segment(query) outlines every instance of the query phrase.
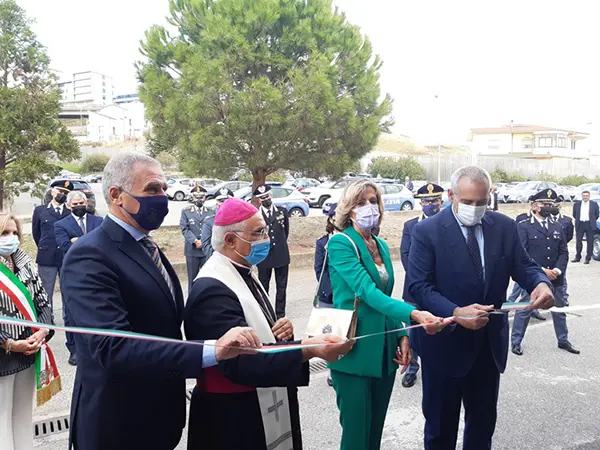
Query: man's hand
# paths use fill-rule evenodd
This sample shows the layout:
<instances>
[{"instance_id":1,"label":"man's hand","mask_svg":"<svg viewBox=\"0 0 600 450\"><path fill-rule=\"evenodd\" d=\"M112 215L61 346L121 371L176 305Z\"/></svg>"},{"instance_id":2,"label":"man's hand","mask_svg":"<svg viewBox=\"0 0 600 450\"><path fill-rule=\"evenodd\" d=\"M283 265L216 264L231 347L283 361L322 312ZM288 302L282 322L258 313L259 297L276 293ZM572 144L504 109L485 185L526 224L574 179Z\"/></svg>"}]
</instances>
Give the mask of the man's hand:
<instances>
[{"instance_id":1,"label":"man's hand","mask_svg":"<svg viewBox=\"0 0 600 450\"><path fill-rule=\"evenodd\" d=\"M402 336L399 341L399 347L396 351L396 358L392 360L397 364L403 366L401 373L403 375L408 368L412 359L412 353L408 336Z\"/></svg>"},{"instance_id":2,"label":"man's hand","mask_svg":"<svg viewBox=\"0 0 600 450\"><path fill-rule=\"evenodd\" d=\"M413 310L410 316L411 320L420 324L423 324L425 329L426 333L430 335L434 335L446 326L447 326L447 323L444 323L442 319L433 315L427 311Z\"/></svg>"},{"instance_id":3,"label":"man's hand","mask_svg":"<svg viewBox=\"0 0 600 450\"><path fill-rule=\"evenodd\" d=\"M70 242L73 243L75 243L78 239L78 237L73 237L75 238L71 238Z\"/></svg>"},{"instance_id":4,"label":"man's hand","mask_svg":"<svg viewBox=\"0 0 600 450\"><path fill-rule=\"evenodd\" d=\"M256 352L250 349L257 349L263 346L254 329L247 327L236 327L231 329L216 342L215 354L217 361L227 360L245 354L256 354Z\"/></svg>"},{"instance_id":5,"label":"man's hand","mask_svg":"<svg viewBox=\"0 0 600 450\"><path fill-rule=\"evenodd\" d=\"M468 306L456 308L453 312L453 316L456 316L455 322L467 329L476 330L480 329L486 326L489 321L489 311L494 309L494 305L487 305L473 304Z\"/></svg>"},{"instance_id":6,"label":"man's hand","mask_svg":"<svg viewBox=\"0 0 600 450\"><path fill-rule=\"evenodd\" d=\"M293 326L290 320L286 318L281 318L273 325L272 331L277 341L290 341L293 337Z\"/></svg>"},{"instance_id":7,"label":"man's hand","mask_svg":"<svg viewBox=\"0 0 600 450\"><path fill-rule=\"evenodd\" d=\"M202 245L201 240L196 240L194 243L194 244L197 249L201 248Z\"/></svg>"},{"instance_id":8,"label":"man's hand","mask_svg":"<svg viewBox=\"0 0 600 450\"><path fill-rule=\"evenodd\" d=\"M329 362L334 362L340 359L351 350L354 344L355 340L349 340L332 335L322 335L302 340L302 344L310 345L311 344L327 344L317 347L302 349L303 360L306 361L314 357L321 358Z\"/></svg>"},{"instance_id":9,"label":"man's hand","mask_svg":"<svg viewBox=\"0 0 600 450\"><path fill-rule=\"evenodd\" d=\"M530 310L541 309L548 309L554 306L554 297L552 291L549 286L545 283L539 283L536 287L531 293L530 297L531 301L530 306L526 309Z\"/></svg>"},{"instance_id":10,"label":"man's hand","mask_svg":"<svg viewBox=\"0 0 600 450\"><path fill-rule=\"evenodd\" d=\"M557 274L553 270L544 268L543 270L544 272L548 277L551 281L555 281L557 278Z\"/></svg>"}]
</instances>

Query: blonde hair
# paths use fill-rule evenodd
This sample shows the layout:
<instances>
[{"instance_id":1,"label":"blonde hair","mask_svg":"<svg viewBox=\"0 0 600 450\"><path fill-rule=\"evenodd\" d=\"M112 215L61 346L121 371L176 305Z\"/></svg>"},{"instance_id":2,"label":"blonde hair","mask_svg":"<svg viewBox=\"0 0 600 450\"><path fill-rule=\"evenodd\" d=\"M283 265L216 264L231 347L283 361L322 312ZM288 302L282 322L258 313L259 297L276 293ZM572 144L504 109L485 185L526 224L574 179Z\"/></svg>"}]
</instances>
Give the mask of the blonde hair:
<instances>
[{"instance_id":1,"label":"blonde hair","mask_svg":"<svg viewBox=\"0 0 600 450\"><path fill-rule=\"evenodd\" d=\"M360 205L365 191L369 188L371 188L375 191L380 215L377 227L381 225L384 209L381 189L372 181L368 179L363 179L352 182L346 186L336 207L335 224L337 224L339 228L344 229L352 225L351 217L352 211Z\"/></svg>"},{"instance_id":2,"label":"blonde hair","mask_svg":"<svg viewBox=\"0 0 600 450\"><path fill-rule=\"evenodd\" d=\"M8 221L13 220L15 223L17 229L17 233L20 244L22 244L22 224L20 220L15 216L9 213L0 214L0 234L4 232Z\"/></svg>"}]
</instances>

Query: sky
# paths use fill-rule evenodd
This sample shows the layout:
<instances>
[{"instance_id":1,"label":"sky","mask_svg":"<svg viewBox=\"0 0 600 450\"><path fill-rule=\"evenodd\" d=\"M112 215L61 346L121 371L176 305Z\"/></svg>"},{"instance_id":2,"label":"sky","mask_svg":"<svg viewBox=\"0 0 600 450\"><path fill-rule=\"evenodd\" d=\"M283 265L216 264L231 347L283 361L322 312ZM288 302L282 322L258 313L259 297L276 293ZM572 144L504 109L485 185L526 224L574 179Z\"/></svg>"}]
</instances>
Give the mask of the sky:
<instances>
[{"instance_id":1,"label":"sky","mask_svg":"<svg viewBox=\"0 0 600 450\"><path fill-rule=\"evenodd\" d=\"M464 144L470 128L501 126L510 122L567 128L600 136L600 29L595 21L600 11L594 0L501 0L334 0L350 21L358 26L371 39L375 52L382 57L381 88L394 98L394 134L409 136L424 144L446 143ZM152 24L164 24L168 9L168 0L16 0L36 21L34 30L49 52L53 68L65 72L94 70L114 77L117 94L135 91L136 81L133 63L140 59L139 42Z\"/></svg>"}]
</instances>

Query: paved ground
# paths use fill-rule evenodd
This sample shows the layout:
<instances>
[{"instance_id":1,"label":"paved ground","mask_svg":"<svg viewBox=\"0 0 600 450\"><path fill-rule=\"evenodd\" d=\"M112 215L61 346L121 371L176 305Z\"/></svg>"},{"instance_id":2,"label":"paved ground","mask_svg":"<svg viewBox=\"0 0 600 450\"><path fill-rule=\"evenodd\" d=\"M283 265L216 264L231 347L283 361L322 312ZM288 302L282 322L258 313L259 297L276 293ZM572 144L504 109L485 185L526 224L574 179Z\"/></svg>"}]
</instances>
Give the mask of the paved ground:
<instances>
[{"instance_id":1,"label":"paved ground","mask_svg":"<svg viewBox=\"0 0 600 450\"><path fill-rule=\"evenodd\" d=\"M551 319L545 322L532 322L524 342L525 356L519 357L510 354L508 371L503 375L500 394L499 416L494 448L500 450L560 449L595 450L600 449L600 375L598 371L600 360L598 328L600 324L600 310L591 310L578 316L570 315L568 319L571 341L581 349L582 355L576 356L557 349ZM340 429L333 390L326 385L324 372L312 376L310 387L301 389L300 399L305 450L333 450L339 448ZM416 450L422 448L423 419L420 408L421 390L420 381L411 389L403 389L398 378L391 402L385 429L382 450ZM569 272L570 301L573 306L598 303L600 263L593 263L589 266L571 265ZM300 331L305 327L310 308L314 276L309 270L292 272L290 279L288 314ZM65 391L46 405L35 411L35 420L68 413L74 370L66 364L66 353L63 336L57 336L53 342L63 375ZM36 448L42 450L66 449L66 434L61 434L36 441ZM396 266L396 294L400 295L403 277L402 267ZM178 448L185 449L185 435Z\"/></svg>"}]
</instances>

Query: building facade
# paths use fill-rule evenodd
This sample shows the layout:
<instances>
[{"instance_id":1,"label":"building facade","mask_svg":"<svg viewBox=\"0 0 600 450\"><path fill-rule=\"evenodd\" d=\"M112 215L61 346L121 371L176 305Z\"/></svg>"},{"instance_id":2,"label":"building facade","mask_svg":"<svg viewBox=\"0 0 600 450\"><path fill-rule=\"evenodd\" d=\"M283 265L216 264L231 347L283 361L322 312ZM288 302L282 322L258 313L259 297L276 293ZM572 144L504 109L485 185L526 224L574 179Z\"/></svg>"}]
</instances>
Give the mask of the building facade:
<instances>
[{"instance_id":1,"label":"building facade","mask_svg":"<svg viewBox=\"0 0 600 450\"><path fill-rule=\"evenodd\" d=\"M102 106L112 104L114 95L114 89L112 77L99 73L90 71L79 72L68 75L62 75L58 85L61 90L61 104L66 105L77 105L81 106L86 105Z\"/></svg>"}]
</instances>

